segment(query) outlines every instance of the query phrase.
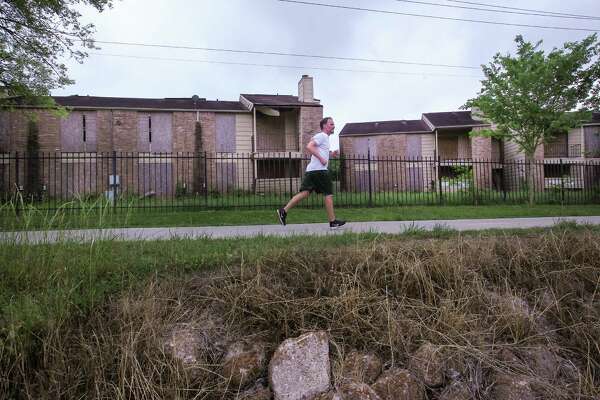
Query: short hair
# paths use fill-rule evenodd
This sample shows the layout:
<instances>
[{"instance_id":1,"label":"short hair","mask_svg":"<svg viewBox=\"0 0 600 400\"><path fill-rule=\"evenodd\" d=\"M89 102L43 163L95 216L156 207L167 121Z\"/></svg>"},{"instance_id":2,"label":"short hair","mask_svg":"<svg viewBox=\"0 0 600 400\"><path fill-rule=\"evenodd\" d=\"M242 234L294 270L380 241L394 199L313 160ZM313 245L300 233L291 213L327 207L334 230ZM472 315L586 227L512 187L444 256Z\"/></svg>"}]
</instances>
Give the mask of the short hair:
<instances>
[{"instance_id":1,"label":"short hair","mask_svg":"<svg viewBox=\"0 0 600 400\"><path fill-rule=\"evenodd\" d=\"M323 129L323 128L326 124L329 121L327 120L332 120L332 118L330 117L327 117L323 118L320 122L320 128Z\"/></svg>"}]
</instances>

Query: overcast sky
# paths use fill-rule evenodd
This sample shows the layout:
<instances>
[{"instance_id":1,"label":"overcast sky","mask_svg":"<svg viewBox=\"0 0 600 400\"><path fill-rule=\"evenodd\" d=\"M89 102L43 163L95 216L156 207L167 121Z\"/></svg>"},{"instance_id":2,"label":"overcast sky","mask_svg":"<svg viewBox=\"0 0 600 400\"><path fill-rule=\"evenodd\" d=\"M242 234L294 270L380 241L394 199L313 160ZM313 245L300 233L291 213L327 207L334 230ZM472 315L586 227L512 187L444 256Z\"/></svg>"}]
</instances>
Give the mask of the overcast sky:
<instances>
[{"instance_id":1,"label":"overcast sky","mask_svg":"<svg viewBox=\"0 0 600 400\"><path fill-rule=\"evenodd\" d=\"M83 21L96 24L96 40L338 56L478 67L489 62L495 53L515 53L514 37L521 33L529 41L544 40L544 48L560 47L566 41L580 40L592 32L585 32L492 25L320 7L266 0L117 0L113 8L100 13L91 8L82 9ZM91 54L82 65L67 61L74 85L54 91L54 95L81 95L160 98L169 97L190 97L195 94L208 99L237 100L240 93L297 94L297 83L303 73L314 77L315 95L324 106L324 113L335 118L338 133L347 122L405 119L419 119L422 112L455 111L468 99L476 95L480 87L481 70L329 60L280 56L237 54L210 51L137 47L101 44L102 49ZM503 14L406 3L395 0L306 0L313 2L410 13L525 24L600 29L600 20L592 21ZM600 0L531 0L526 2L513 0L482 0L478 2L549 11L600 16ZM221 61L228 62L297 66L302 68L288 68L215 64L172 59ZM314 67L359 70L404 72L408 75L320 70ZM108 54L162 58L171 60L153 60L110 56ZM446 0L423 0L439 4L460 5ZM337 148L337 134L332 140Z\"/></svg>"}]
</instances>

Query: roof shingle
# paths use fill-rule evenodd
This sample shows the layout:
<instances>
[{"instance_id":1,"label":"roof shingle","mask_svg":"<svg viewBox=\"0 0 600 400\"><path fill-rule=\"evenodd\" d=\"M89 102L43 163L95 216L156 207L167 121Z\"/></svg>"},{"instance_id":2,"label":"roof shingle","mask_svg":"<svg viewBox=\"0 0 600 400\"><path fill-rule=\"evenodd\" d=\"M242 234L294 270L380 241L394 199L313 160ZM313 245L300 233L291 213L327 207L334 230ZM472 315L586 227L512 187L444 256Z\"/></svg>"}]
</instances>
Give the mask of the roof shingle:
<instances>
[{"instance_id":1,"label":"roof shingle","mask_svg":"<svg viewBox=\"0 0 600 400\"><path fill-rule=\"evenodd\" d=\"M52 96L57 104L67 107L98 108L118 108L141 109L180 110L203 110L226 111L249 111L238 101L212 101L204 99L199 99L195 101L191 98L165 98L161 99L145 98L129 98L111 97L81 96L75 95L73 96Z\"/></svg>"},{"instance_id":2,"label":"roof shingle","mask_svg":"<svg viewBox=\"0 0 600 400\"><path fill-rule=\"evenodd\" d=\"M346 124L340 133L340 135L354 135L380 133L428 133L432 132L426 124L421 120L398 120L396 121L379 121L355 123L350 123Z\"/></svg>"},{"instance_id":3,"label":"roof shingle","mask_svg":"<svg viewBox=\"0 0 600 400\"><path fill-rule=\"evenodd\" d=\"M490 124L482 121L474 120L471 115L471 111L455 111L453 112L447 112L425 113L423 115L435 128L454 127L486 126Z\"/></svg>"},{"instance_id":4,"label":"roof shingle","mask_svg":"<svg viewBox=\"0 0 600 400\"><path fill-rule=\"evenodd\" d=\"M258 94L242 94L242 96L255 105L272 106L276 107L279 106L310 106L314 107L316 106L320 107L322 105L317 102L300 102L297 96L289 95L280 95Z\"/></svg>"}]
</instances>

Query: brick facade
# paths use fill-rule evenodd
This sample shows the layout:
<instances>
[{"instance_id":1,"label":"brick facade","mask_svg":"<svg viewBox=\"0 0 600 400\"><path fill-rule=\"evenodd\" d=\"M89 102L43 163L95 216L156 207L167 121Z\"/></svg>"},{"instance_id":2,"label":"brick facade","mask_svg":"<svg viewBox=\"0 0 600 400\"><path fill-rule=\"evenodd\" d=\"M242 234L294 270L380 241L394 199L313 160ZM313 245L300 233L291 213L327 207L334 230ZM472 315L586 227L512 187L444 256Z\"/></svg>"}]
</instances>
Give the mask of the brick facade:
<instances>
[{"instance_id":1,"label":"brick facade","mask_svg":"<svg viewBox=\"0 0 600 400\"><path fill-rule=\"evenodd\" d=\"M492 140L490 137L476 136L477 135L471 137L471 147L472 157L474 161L480 160L487 161L492 160ZM473 166L473 177L474 185L479 188L491 189L493 181L492 174L492 165L488 163L480 164L475 162ZM473 128L474 132L481 130L480 128Z\"/></svg>"},{"instance_id":2,"label":"brick facade","mask_svg":"<svg viewBox=\"0 0 600 400\"><path fill-rule=\"evenodd\" d=\"M306 147L313 135L321 131L320 126L320 122L323 118L323 109L322 105L317 107L300 107L299 125L300 143L300 151L308 154Z\"/></svg>"}]
</instances>

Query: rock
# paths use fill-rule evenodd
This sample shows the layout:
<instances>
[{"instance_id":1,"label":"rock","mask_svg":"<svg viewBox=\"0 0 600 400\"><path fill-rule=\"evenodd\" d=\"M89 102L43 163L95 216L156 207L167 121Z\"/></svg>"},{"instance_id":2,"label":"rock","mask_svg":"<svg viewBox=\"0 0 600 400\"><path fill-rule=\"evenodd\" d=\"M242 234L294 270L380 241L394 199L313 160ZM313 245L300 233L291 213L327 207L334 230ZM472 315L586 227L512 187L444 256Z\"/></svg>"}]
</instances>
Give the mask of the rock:
<instances>
[{"instance_id":1,"label":"rock","mask_svg":"<svg viewBox=\"0 0 600 400\"><path fill-rule=\"evenodd\" d=\"M382 362L376 355L368 353L363 353L355 351L351 351L344 359L342 364L341 379L345 381L362 382L369 384L373 383L381 373L382 369Z\"/></svg>"},{"instance_id":2,"label":"rock","mask_svg":"<svg viewBox=\"0 0 600 400\"><path fill-rule=\"evenodd\" d=\"M411 357L409 365L409 369L419 377L427 386L434 387L441 386L444 382L444 363L439 346L436 346L430 343L424 343Z\"/></svg>"},{"instance_id":3,"label":"rock","mask_svg":"<svg viewBox=\"0 0 600 400\"><path fill-rule=\"evenodd\" d=\"M166 352L170 354L174 358L180 361L185 367L194 365L202 360L202 349L206 347L206 339L201 330L195 324L189 323L182 323L172 327L166 338L163 346Z\"/></svg>"},{"instance_id":4,"label":"rock","mask_svg":"<svg viewBox=\"0 0 600 400\"><path fill-rule=\"evenodd\" d=\"M529 366L535 375L536 376L549 381L554 381L557 377L560 370L561 362L561 358L548 349L540 346L527 351L525 357Z\"/></svg>"},{"instance_id":5,"label":"rock","mask_svg":"<svg viewBox=\"0 0 600 400\"><path fill-rule=\"evenodd\" d=\"M223 377L230 379L230 384L236 387L243 387L258 377L262 373L265 362L265 354L264 347L260 344L241 341L234 343L228 347L227 352L223 361Z\"/></svg>"},{"instance_id":6,"label":"rock","mask_svg":"<svg viewBox=\"0 0 600 400\"><path fill-rule=\"evenodd\" d=\"M494 386L491 398L498 400L532 400L536 398L531 387L530 381L527 377L502 373L498 373L492 378L492 382L494 382Z\"/></svg>"},{"instance_id":7,"label":"rock","mask_svg":"<svg viewBox=\"0 0 600 400\"><path fill-rule=\"evenodd\" d=\"M307 333L297 338L285 340L274 353L269 366L269 381L275 400L303 400L310 399L330 389L330 368L328 335L325 331Z\"/></svg>"},{"instance_id":8,"label":"rock","mask_svg":"<svg viewBox=\"0 0 600 400\"><path fill-rule=\"evenodd\" d=\"M444 388L440 395L439 394L438 400L469 400L473 398L470 391L468 387L465 383L457 381L448 386Z\"/></svg>"},{"instance_id":9,"label":"rock","mask_svg":"<svg viewBox=\"0 0 600 400\"><path fill-rule=\"evenodd\" d=\"M338 388L338 398L341 400L382 400L377 394L371 387L364 383L349 382L344 384Z\"/></svg>"},{"instance_id":10,"label":"rock","mask_svg":"<svg viewBox=\"0 0 600 400\"><path fill-rule=\"evenodd\" d=\"M341 398L338 393L333 390L330 390L330 391L320 394L315 397L312 398L312 400L341 400Z\"/></svg>"},{"instance_id":11,"label":"rock","mask_svg":"<svg viewBox=\"0 0 600 400\"><path fill-rule=\"evenodd\" d=\"M582 380L580 371L578 367L571 361L566 359L562 359L559 370L560 375L569 382L578 382Z\"/></svg>"},{"instance_id":12,"label":"rock","mask_svg":"<svg viewBox=\"0 0 600 400\"><path fill-rule=\"evenodd\" d=\"M241 400L269 400L272 398L272 394L269 388L264 385L260 382L256 382L253 387L239 394L238 399Z\"/></svg>"},{"instance_id":13,"label":"rock","mask_svg":"<svg viewBox=\"0 0 600 400\"><path fill-rule=\"evenodd\" d=\"M384 400L420 400L424 399L424 390L421 383L408 370L402 369L392 369L383 373L372 386L376 393Z\"/></svg>"},{"instance_id":14,"label":"rock","mask_svg":"<svg viewBox=\"0 0 600 400\"><path fill-rule=\"evenodd\" d=\"M513 367L522 366L523 364L520 359L516 356L514 352L506 348L502 348L504 349L500 350L496 358L509 366Z\"/></svg>"},{"instance_id":15,"label":"rock","mask_svg":"<svg viewBox=\"0 0 600 400\"><path fill-rule=\"evenodd\" d=\"M194 378L198 377L206 372L205 365L217 363L222 357L225 351L225 341L227 341L227 333L224 329L222 323L219 319L208 313L199 316L193 322L179 323L166 327L163 338L162 347L163 351L181 364L187 372Z\"/></svg>"}]
</instances>

